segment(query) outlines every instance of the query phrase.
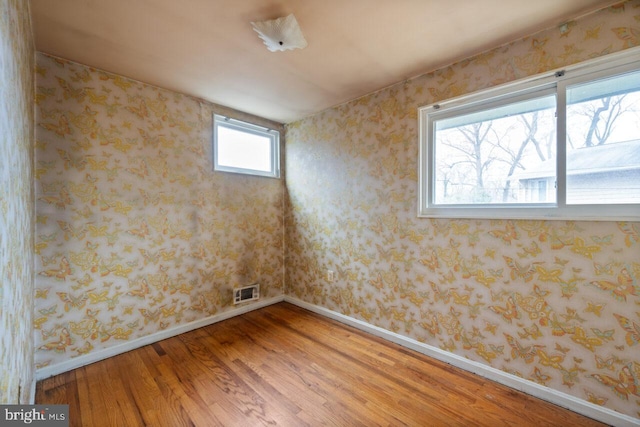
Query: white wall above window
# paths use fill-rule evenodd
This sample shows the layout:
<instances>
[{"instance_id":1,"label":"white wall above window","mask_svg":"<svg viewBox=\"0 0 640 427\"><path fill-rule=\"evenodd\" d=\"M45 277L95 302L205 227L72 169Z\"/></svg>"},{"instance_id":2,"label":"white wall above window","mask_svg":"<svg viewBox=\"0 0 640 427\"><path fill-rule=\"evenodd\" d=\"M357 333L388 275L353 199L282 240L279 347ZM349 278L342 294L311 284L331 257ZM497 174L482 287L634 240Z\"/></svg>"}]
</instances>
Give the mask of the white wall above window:
<instances>
[{"instance_id":1,"label":"white wall above window","mask_svg":"<svg viewBox=\"0 0 640 427\"><path fill-rule=\"evenodd\" d=\"M420 108L419 216L461 218L611 219L640 220L640 49L634 48L617 54L455 99Z\"/></svg>"},{"instance_id":2,"label":"white wall above window","mask_svg":"<svg viewBox=\"0 0 640 427\"><path fill-rule=\"evenodd\" d=\"M214 166L215 171L238 173L276 178L280 178L279 151L279 132L249 123L214 114L213 146Z\"/></svg>"}]
</instances>

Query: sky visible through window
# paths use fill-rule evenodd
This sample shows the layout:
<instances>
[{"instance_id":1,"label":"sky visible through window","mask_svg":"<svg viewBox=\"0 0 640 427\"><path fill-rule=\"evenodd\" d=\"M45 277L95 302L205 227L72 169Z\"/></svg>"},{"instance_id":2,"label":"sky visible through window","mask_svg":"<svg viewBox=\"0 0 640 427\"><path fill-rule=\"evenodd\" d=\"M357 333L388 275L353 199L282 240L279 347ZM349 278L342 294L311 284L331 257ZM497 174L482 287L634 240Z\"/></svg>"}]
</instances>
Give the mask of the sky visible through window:
<instances>
[{"instance_id":1,"label":"sky visible through window","mask_svg":"<svg viewBox=\"0 0 640 427\"><path fill-rule=\"evenodd\" d=\"M218 126L218 164L224 166L268 172L271 170L271 140L267 137L253 134L243 131L229 128L222 126Z\"/></svg>"}]
</instances>

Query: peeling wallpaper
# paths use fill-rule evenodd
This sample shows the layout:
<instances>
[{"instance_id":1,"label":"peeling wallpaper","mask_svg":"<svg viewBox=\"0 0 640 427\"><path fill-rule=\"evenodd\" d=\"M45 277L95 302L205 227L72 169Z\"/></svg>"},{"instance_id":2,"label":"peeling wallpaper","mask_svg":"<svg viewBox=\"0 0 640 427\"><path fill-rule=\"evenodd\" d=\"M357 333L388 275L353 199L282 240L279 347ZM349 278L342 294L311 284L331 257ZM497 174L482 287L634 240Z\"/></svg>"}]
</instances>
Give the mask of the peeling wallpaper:
<instances>
[{"instance_id":1,"label":"peeling wallpaper","mask_svg":"<svg viewBox=\"0 0 640 427\"><path fill-rule=\"evenodd\" d=\"M283 294L283 208L284 180L212 172L211 154L213 112L246 120L242 115L199 100L43 54L38 54L36 74L36 234L35 355L37 367L54 366L67 360L233 309L232 288L259 282L262 299ZM263 125L276 126L263 120Z\"/></svg>"},{"instance_id":2,"label":"peeling wallpaper","mask_svg":"<svg viewBox=\"0 0 640 427\"><path fill-rule=\"evenodd\" d=\"M33 257L34 215L33 188L33 150L34 132L33 128L34 80L33 74L35 54L28 3L20 0L0 0L0 207L0 344L0 403L27 404L34 398L31 394L34 379L33 356L33 332L32 319L34 286Z\"/></svg>"},{"instance_id":3,"label":"peeling wallpaper","mask_svg":"<svg viewBox=\"0 0 640 427\"><path fill-rule=\"evenodd\" d=\"M570 22L564 35L554 28L287 125L286 292L292 296L369 323L636 418L640 416L640 223L512 220L454 220L417 218L418 107L595 57L640 45L640 1L629 1ZM325 281L327 268L337 272L335 283Z\"/></svg>"}]
</instances>

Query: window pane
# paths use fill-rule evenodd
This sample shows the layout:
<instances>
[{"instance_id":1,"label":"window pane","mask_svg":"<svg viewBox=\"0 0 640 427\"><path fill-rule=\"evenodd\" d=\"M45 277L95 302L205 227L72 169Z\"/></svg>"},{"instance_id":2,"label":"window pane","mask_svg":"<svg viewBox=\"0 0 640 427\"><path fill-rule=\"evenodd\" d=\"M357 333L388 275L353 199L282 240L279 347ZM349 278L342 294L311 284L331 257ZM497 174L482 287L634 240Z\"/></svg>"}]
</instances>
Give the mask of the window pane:
<instances>
[{"instance_id":1,"label":"window pane","mask_svg":"<svg viewBox=\"0 0 640 427\"><path fill-rule=\"evenodd\" d=\"M570 87L567 92L567 204L625 204L640 203L640 72L631 73Z\"/></svg>"},{"instance_id":2,"label":"window pane","mask_svg":"<svg viewBox=\"0 0 640 427\"><path fill-rule=\"evenodd\" d=\"M555 95L548 95L468 114L437 120L434 124L434 204L482 204L555 203L556 157L555 146L556 142Z\"/></svg>"},{"instance_id":3,"label":"window pane","mask_svg":"<svg viewBox=\"0 0 640 427\"><path fill-rule=\"evenodd\" d=\"M217 129L218 159L218 164L223 166L268 172L272 170L271 161L272 157L271 148L271 138L242 131L226 127L221 125Z\"/></svg>"}]
</instances>

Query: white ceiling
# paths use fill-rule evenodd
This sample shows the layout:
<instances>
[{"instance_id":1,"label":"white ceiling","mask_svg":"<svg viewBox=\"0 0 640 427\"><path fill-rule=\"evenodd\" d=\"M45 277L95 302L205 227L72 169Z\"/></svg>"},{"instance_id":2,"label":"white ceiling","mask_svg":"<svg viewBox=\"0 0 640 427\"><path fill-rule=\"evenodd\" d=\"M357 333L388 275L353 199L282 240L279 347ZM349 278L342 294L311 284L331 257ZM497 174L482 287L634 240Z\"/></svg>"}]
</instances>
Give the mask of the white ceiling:
<instances>
[{"instance_id":1,"label":"white ceiling","mask_svg":"<svg viewBox=\"0 0 640 427\"><path fill-rule=\"evenodd\" d=\"M287 123L420 74L436 69L472 55L562 23L567 20L615 3L616 0L30 0L37 50L270 119ZM308 44L306 49L281 52L269 52L252 28L250 22L277 18L294 12Z\"/></svg>"}]
</instances>

